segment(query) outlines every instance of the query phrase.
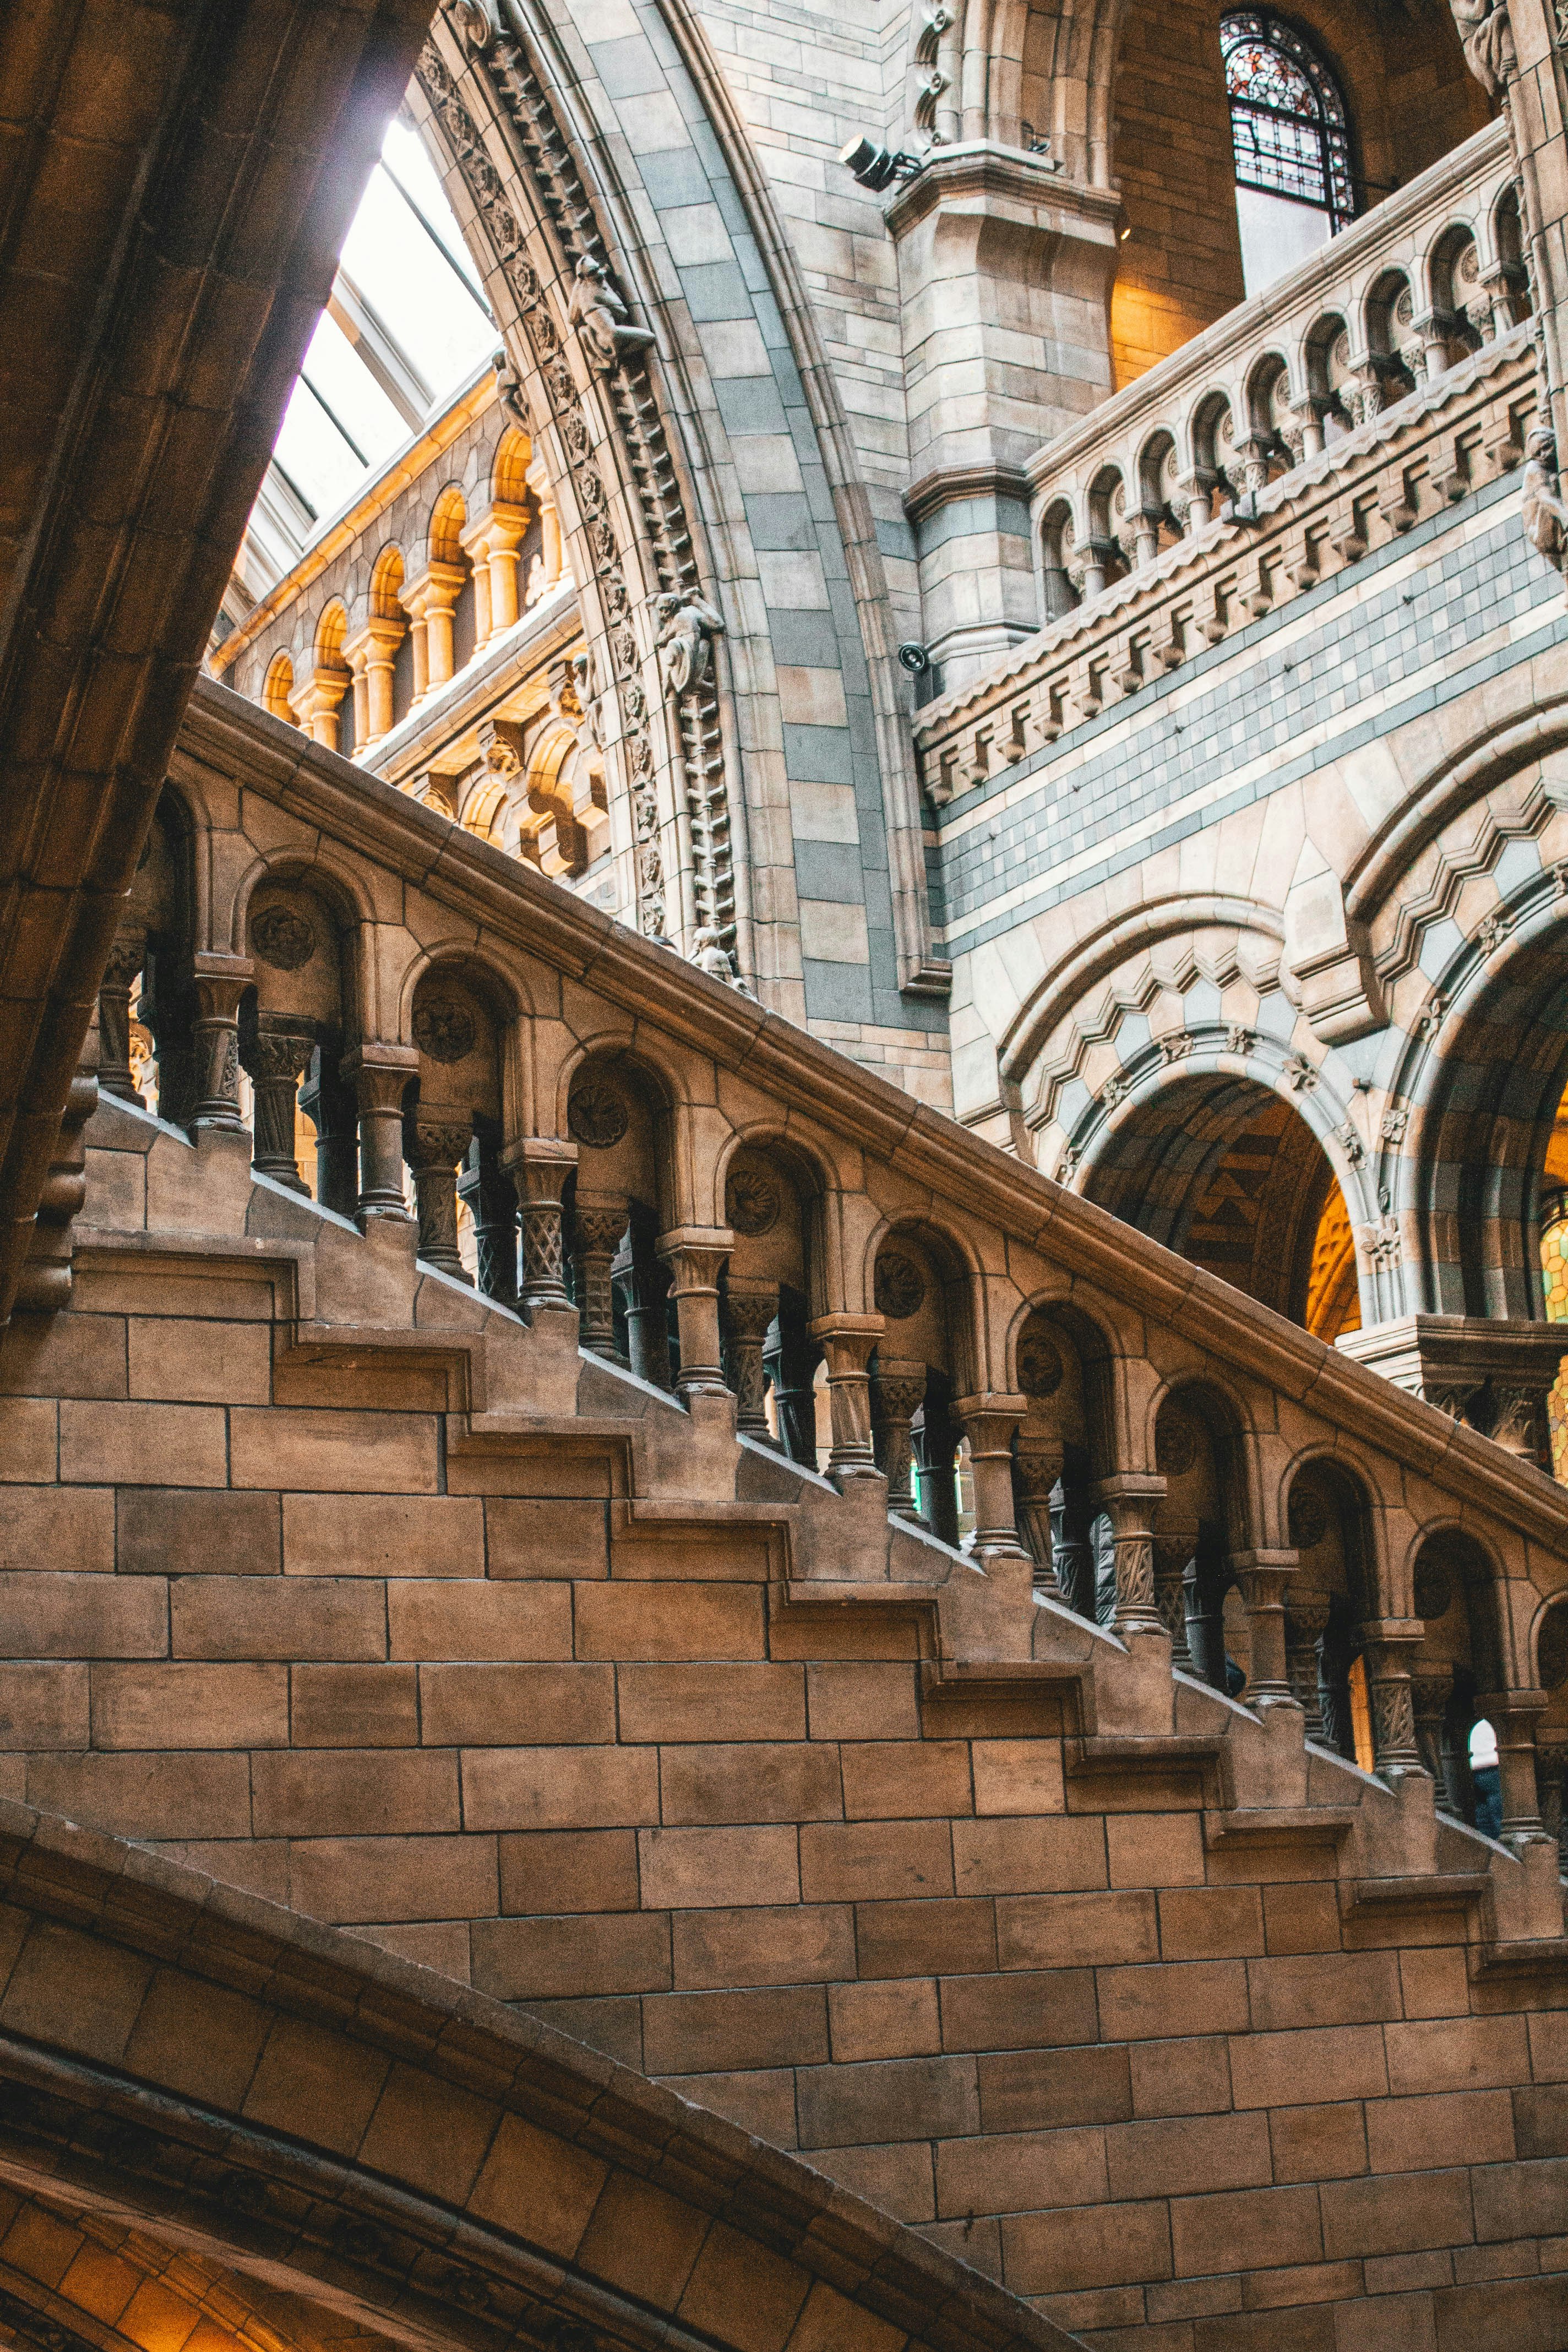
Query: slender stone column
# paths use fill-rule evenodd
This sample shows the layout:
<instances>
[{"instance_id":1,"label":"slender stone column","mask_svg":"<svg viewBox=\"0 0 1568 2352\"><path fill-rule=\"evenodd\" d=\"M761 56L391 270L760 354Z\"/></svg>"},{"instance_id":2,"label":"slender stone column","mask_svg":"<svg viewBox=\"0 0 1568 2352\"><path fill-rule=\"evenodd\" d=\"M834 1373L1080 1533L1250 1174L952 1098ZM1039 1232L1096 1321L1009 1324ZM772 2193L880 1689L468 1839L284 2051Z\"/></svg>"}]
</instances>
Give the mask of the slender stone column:
<instances>
[{"instance_id":1,"label":"slender stone column","mask_svg":"<svg viewBox=\"0 0 1568 2352\"><path fill-rule=\"evenodd\" d=\"M240 1001L253 976L249 960L203 955L196 958L195 976L195 1011L193 1025L195 1097L192 1121L194 1129L244 1130L239 1107L238 1011Z\"/></svg>"},{"instance_id":2,"label":"slender stone column","mask_svg":"<svg viewBox=\"0 0 1568 2352\"><path fill-rule=\"evenodd\" d=\"M342 1083L332 1066L333 1048L324 1044L315 1051L310 1070L298 1095L299 1106L316 1129L316 1198L321 1205L349 1218L355 1213L358 1180L357 1105L353 1089Z\"/></svg>"},{"instance_id":3,"label":"slender stone column","mask_svg":"<svg viewBox=\"0 0 1568 2352\"><path fill-rule=\"evenodd\" d=\"M731 1394L723 1375L720 1319L720 1279L734 1240L728 1228L679 1228L658 1238L657 1254L668 1268L675 1300L680 1363L675 1384L678 1394L686 1402L696 1396Z\"/></svg>"},{"instance_id":4,"label":"slender stone column","mask_svg":"<svg viewBox=\"0 0 1568 2352\"><path fill-rule=\"evenodd\" d=\"M1285 1627L1287 1675L1294 1696L1305 1717L1305 1737L1321 1744L1326 1735L1320 1693L1320 1648L1330 1620L1329 1596L1292 1585L1287 1597Z\"/></svg>"},{"instance_id":5,"label":"slender stone column","mask_svg":"<svg viewBox=\"0 0 1568 2352\"><path fill-rule=\"evenodd\" d=\"M353 1087L358 1105L360 1182L356 1216L362 1226L368 1217L381 1215L408 1218L403 1178L403 1098L410 1081L418 1075L418 1055L416 1047L366 1043L345 1055L340 1066L344 1079Z\"/></svg>"},{"instance_id":6,"label":"slender stone column","mask_svg":"<svg viewBox=\"0 0 1568 2352\"><path fill-rule=\"evenodd\" d=\"M913 1461L911 1421L924 1401L929 1373L925 1362L879 1356L871 1384L872 1438L876 1463L889 1481L888 1510L916 1520L921 1518L913 1492L912 1473Z\"/></svg>"},{"instance_id":7,"label":"slender stone column","mask_svg":"<svg viewBox=\"0 0 1568 2352\"><path fill-rule=\"evenodd\" d=\"M131 996L146 955L146 932L139 928L121 930L112 946L99 995L99 1085L102 1093L142 1105L144 1098L136 1087L131 1057Z\"/></svg>"},{"instance_id":8,"label":"slender stone column","mask_svg":"<svg viewBox=\"0 0 1568 2352\"><path fill-rule=\"evenodd\" d=\"M475 1232L478 1286L482 1295L503 1306L515 1307L518 1295L518 1201L513 1185L501 1171L489 1150L470 1145L467 1164L456 1181L458 1197L468 1205Z\"/></svg>"},{"instance_id":9,"label":"slender stone column","mask_svg":"<svg viewBox=\"0 0 1568 2352\"><path fill-rule=\"evenodd\" d=\"M1232 1564L1247 1606L1253 1658L1247 1702L1258 1709L1299 1704L1287 1675L1286 1594L1300 1557L1295 1549L1244 1550L1232 1555Z\"/></svg>"},{"instance_id":10,"label":"slender stone column","mask_svg":"<svg viewBox=\"0 0 1568 2352\"><path fill-rule=\"evenodd\" d=\"M572 1254L583 1347L620 1364L626 1360L616 1342L612 1267L629 1220L629 1202L625 1195L584 1191L580 1186L574 1202Z\"/></svg>"},{"instance_id":11,"label":"slender stone column","mask_svg":"<svg viewBox=\"0 0 1568 2352\"><path fill-rule=\"evenodd\" d=\"M959 1513L955 1477L955 1461L960 1435L944 1394L933 1400L929 1387L921 1430L914 1434L916 1458L922 1473L922 1494L928 1523L940 1540L956 1549L960 1538Z\"/></svg>"},{"instance_id":12,"label":"slender stone column","mask_svg":"<svg viewBox=\"0 0 1568 2352\"><path fill-rule=\"evenodd\" d=\"M832 1437L828 1473L837 1484L858 1476L879 1475L871 1438L868 1361L883 1333L882 1317L839 1314L820 1318L808 1326L810 1336L820 1342L827 1363Z\"/></svg>"},{"instance_id":13,"label":"slender stone column","mask_svg":"<svg viewBox=\"0 0 1568 2352\"><path fill-rule=\"evenodd\" d=\"M1193 1559L1196 1534L1157 1538L1154 1546L1154 1599L1159 1616L1172 1640L1172 1665L1191 1673L1193 1662L1188 1641L1186 1613L1187 1571Z\"/></svg>"},{"instance_id":14,"label":"slender stone column","mask_svg":"<svg viewBox=\"0 0 1568 2352\"><path fill-rule=\"evenodd\" d=\"M392 730L394 723L394 687L396 656L409 625L405 620L372 616L345 646L344 654L353 673L355 698L355 752L357 756Z\"/></svg>"},{"instance_id":15,"label":"slender stone column","mask_svg":"<svg viewBox=\"0 0 1568 2352\"><path fill-rule=\"evenodd\" d=\"M1070 1609L1092 1622L1096 1616L1093 1549L1090 1533L1096 1514L1091 1484L1082 1474L1082 1464L1067 1458L1052 1502L1052 1549L1062 1596Z\"/></svg>"},{"instance_id":16,"label":"slender stone column","mask_svg":"<svg viewBox=\"0 0 1568 2352\"><path fill-rule=\"evenodd\" d=\"M1054 1543L1052 1498L1062 1472L1064 1450L1059 1439L1020 1432L1015 1465L1017 1516L1021 1532L1035 1560L1035 1590L1055 1601L1065 1598L1058 1575Z\"/></svg>"},{"instance_id":17,"label":"slender stone column","mask_svg":"<svg viewBox=\"0 0 1568 2352\"><path fill-rule=\"evenodd\" d=\"M1125 1640L1129 1635L1166 1634L1155 1601L1152 1521L1153 1508L1165 1493L1165 1478L1154 1474L1123 1473L1100 1481L1092 1492L1097 1507L1110 1518L1115 1554L1116 1601L1111 1629Z\"/></svg>"},{"instance_id":18,"label":"slender stone column","mask_svg":"<svg viewBox=\"0 0 1568 2352\"><path fill-rule=\"evenodd\" d=\"M416 703L450 680L454 673L453 613L468 574L463 565L434 561L424 573L403 588L402 599L415 627Z\"/></svg>"},{"instance_id":19,"label":"slender stone column","mask_svg":"<svg viewBox=\"0 0 1568 2352\"><path fill-rule=\"evenodd\" d=\"M624 1273L628 1345L632 1370L654 1385L668 1391L673 1385L668 1328L669 1273L655 1254L652 1236L634 1226L616 1269Z\"/></svg>"},{"instance_id":20,"label":"slender stone column","mask_svg":"<svg viewBox=\"0 0 1568 2352\"><path fill-rule=\"evenodd\" d=\"M340 740L340 707L353 682L352 674L346 667L340 670L317 667L293 695L292 705L297 719L317 743L337 751Z\"/></svg>"},{"instance_id":21,"label":"slender stone column","mask_svg":"<svg viewBox=\"0 0 1568 2352\"><path fill-rule=\"evenodd\" d=\"M782 1448L789 1458L814 1469L817 1465L815 1374L821 1352L809 1337L798 1307L791 1311L782 1305L778 1319L778 1345L764 1355L764 1364L772 1380Z\"/></svg>"},{"instance_id":22,"label":"slender stone column","mask_svg":"<svg viewBox=\"0 0 1568 2352\"><path fill-rule=\"evenodd\" d=\"M462 1262L458 1243L457 1209L458 1166L466 1157L472 1136L471 1122L425 1117L418 1108L405 1118L403 1152L414 1177L418 1224L417 1254L422 1259L466 1284L471 1279Z\"/></svg>"},{"instance_id":23,"label":"slender stone column","mask_svg":"<svg viewBox=\"0 0 1568 2352\"><path fill-rule=\"evenodd\" d=\"M1498 1745L1501 1817L1500 1841L1515 1848L1548 1841L1540 1810L1535 1738L1536 1720L1550 1703L1543 1690L1510 1689L1477 1696L1477 1713L1492 1723Z\"/></svg>"},{"instance_id":24,"label":"slender stone column","mask_svg":"<svg viewBox=\"0 0 1568 2352\"><path fill-rule=\"evenodd\" d=\"M522 1269L521 1304L531 1312L535 1307L567 1308L571 1304L564 1279L565 1259L562 1192L576 1163L576 1146L553 1139L525 1137L505 1142L499 1156L501 1168L511 1181L519 1198L521 1231Z\"/></svg>"},{"instance_id":25,"label":"slender stone column","mask_svg":"<svg viewBox=\"0 0 1568 2352\"><path fill-rule=\"evenodd\" d=\"M1411 1669L1426 1631L1419 1620L1384 1619L1367 1622L1357 1629L1366 1675L1373 1733L1374 1768L1380 1777L1394 1781L1424 1771L1416 1742L1411 1688Z\"/></svg>"},{"instance_id":26,"label":"slender stone column","mask_svg":"<svg viewBox=\"0 0 1568 2352\"><path fill-rule=\"evenodd\" d=\"M778 1285L731 1279L726 1283L725 1298L730 1330L733 1391L737 1399L737 1430L763 1444L773 1442L765 1408L766 1386L763 1358L765 1339L778 1313Z\"/></svg>"},{"instance_id":27,"label":"slender stone column","mask_svg":"<svg viewBox=\"0 0 1568 2352\"><path fill-rule=\"evenodd\" d=\"M1029 1405L1023 1395L984 1393L956 1401L952 1411L969 1442L976 1521L973 1540L973 1555L983 1564L991 1559L1031 1559L1016 1525L1013 1475L1013 1441Z\"/></svg>"},{"instance_id":28,"label":"slender stone column","mask_svg":"<svg viewBox=\"0 0 1568 2352\"><path fill-rule=\"evenodd\" d=\"M506 503L496 503L463 533L462 543L473 564L478 623L476 650L483 647L490 638L513 625L519 616L518 553L530 524L527 509Z\"/></svg>"},{"instance_id":29,"label":"slender stone column","mask_svg":"<svg viewBox=\"0 0 1568 2352\"><path fill-rule=\"evenodd\" d=\"M1434 1782L1437 1810L1458 1818L1457 1792L1449 1782L1445 1736L1445 1719L1452 1690L1453 1667L1424 1661L1411 1674L1411 1691L1416 1749L1422 1762Z\"/></svg>"},{"instance_id":30,"label":"slender stone column","mask_svg":"<svg viewBox=\"0 0 1568 2352\"><path fill-rule=\"evenodd\" d=\"M253 1084L254 1104L252 1168L289 1189L307 1194L309 1189L299 1172L296 1156L296 1111L300 1080L310 1064L317 1038L313 1022L265 1012L258 1013L254 1034L242 1041L242 1060Z\"/></svg>"}]
</instances>

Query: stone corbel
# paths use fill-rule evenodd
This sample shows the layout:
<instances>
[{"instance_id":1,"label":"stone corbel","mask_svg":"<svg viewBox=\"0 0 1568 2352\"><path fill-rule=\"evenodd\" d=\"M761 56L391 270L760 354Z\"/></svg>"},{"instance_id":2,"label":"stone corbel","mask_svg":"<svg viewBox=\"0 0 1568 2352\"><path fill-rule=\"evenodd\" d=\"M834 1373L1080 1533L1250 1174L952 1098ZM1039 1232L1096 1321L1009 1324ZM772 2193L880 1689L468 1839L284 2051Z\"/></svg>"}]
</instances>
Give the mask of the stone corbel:
<instances>
[{"instance_id":1,"label":"stone corbel","mask_svg":"<svg viewBox=\"0 0 1568 2352\"><path fill-rule=\"evenodd\" d=\"M1326 1043L1342 1045L1386 1027L1388 1012L1365 927L1347 918L1341 880L1331 869L1300 877L1286 895L1286 963L1300 987L1302 1007L1314 1030Z\"/></svg>"}]
</instances>

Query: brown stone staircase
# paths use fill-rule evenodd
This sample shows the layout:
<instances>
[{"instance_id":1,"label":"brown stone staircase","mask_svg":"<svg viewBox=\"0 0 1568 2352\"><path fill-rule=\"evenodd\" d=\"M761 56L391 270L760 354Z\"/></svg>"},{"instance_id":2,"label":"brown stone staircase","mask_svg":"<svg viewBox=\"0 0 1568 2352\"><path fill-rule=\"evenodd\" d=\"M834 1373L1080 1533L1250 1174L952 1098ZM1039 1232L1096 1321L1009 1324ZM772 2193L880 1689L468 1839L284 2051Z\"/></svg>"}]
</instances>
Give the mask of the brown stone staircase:
<instances>
[{"instance_id":1,"label":"brown stone staircase","mask_svg":"<svg viewBox=\"0 0 1568 2352\"><path fill-rule=\"evenodd\" d=\"M1163 1633L1110 1633L1047 1596L1021 1556L975 1562L888 1513L879 1480L830 1481L736 1433L729 1399L671 1396L578 1347L575 1314L542 1306L528 1322L416 1259L411 1223L352 1223L251 1172L246 1137L181 1133L107 1100L88 1132L88 1194L68 1313L16 1324L4 1343L6 1794L148 1843L521 2004L833 2173L1094 2341L1182 2345L1568 2342L1568 1956L1554 1848L1537 1839L1508 1850L1437 1814L1424 1775L1384 1782L1305 1739L1299 1708L1248 1709L1173 1667Z\"/></svg>"}]
</instances>

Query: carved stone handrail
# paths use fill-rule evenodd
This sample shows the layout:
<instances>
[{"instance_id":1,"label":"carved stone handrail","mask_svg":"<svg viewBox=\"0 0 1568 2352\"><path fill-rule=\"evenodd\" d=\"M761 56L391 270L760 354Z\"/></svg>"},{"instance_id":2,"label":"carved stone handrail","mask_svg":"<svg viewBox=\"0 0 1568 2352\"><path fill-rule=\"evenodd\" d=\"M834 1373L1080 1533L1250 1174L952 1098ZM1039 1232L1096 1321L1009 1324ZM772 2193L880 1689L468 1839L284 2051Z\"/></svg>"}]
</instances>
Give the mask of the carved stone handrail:
<instances>
[{"instance_id":1,"label":"carved stone handrail","mask_svg":"<svg viewBox=\"0 0 1568 2352\"><path fill-rule=\"evenodd\" d=\"M1037 752L1246 626L1320 584L1518 465L1536 394L1534 327L1526 320L1331 442L1315 457L1272 479L1238 512L1233 506L1047 626L1006 660L923 709L914 721L925 789L939 808Z\"/></svg>"},{"instance_id":2,"label":"carved stone handrail","mask_svg":"<svg viewBox=\"0 0 1568 2352\"><path fill-rule=\"evenodd\" d=\"M226 778L275 808L322 870L343 881L356 866L365 877L365 904L384 897L388 881L445 910L456 939L475 940L488 969L549 970L631 1020L648 1046L735 1074L790 1133L819 1139L819 1158L876 1162L921 1189L933 1213L955 1230L991 1234L986 1247L999 1264L1004 1250L1026 1294L1042 1283L1100 1295L1112 1313L1243 1390L1296 1400L1333 1442L1363 1455L1382 1454L1393 1487L1413 1477L1488 1517L1510 1541L1568 1556L1568 1491L1465 1426L985 1141L754 1001L715 982L426 807L360 772L212 681L199 680L184 723L174 781ZM279 849L282 866L299 870L300 849ZM1001 1324L988 1340L999 1353L1007 1344Z\"/></svg>"},{"instance_id":3,"label":"carved stone handrail","mask_svg":"<svg viewBox=\"0 0 1568 2352\"><path fill-rule=\"evenodd\" d=\"M1064 580L1093 594L1110 569L1149 562L1174 530L1200 528L1224 498L1250 492L1416 385L1431 382L1467 352L1518 320L1526 287L1511 205L1513 163L1501 121L1479 132L1258 295L1239 305L1040 451L1027 467L1045 612L1071 593Z\"/></svg>"}]
</instances>

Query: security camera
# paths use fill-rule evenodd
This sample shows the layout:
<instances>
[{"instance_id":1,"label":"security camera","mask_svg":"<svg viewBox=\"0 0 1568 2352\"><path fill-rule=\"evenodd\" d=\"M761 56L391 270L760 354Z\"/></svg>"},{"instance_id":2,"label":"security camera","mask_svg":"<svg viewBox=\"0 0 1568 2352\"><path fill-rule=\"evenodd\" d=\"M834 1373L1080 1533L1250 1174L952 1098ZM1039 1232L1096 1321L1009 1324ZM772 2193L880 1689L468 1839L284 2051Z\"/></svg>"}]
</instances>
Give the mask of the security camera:
<instances>
[{"instance_id":1,"label":"security camera","mask_svg":"<svg viewBox=\"0 0 1568 2352\"><path fill-rule=\"evenodd\" d=\"M897 180L908 180L922 168L924 158L902 150L893 151L863 135L849 141L840 152L839 161L861 185L879 193Z\"/></svg>"}]
</instances>

